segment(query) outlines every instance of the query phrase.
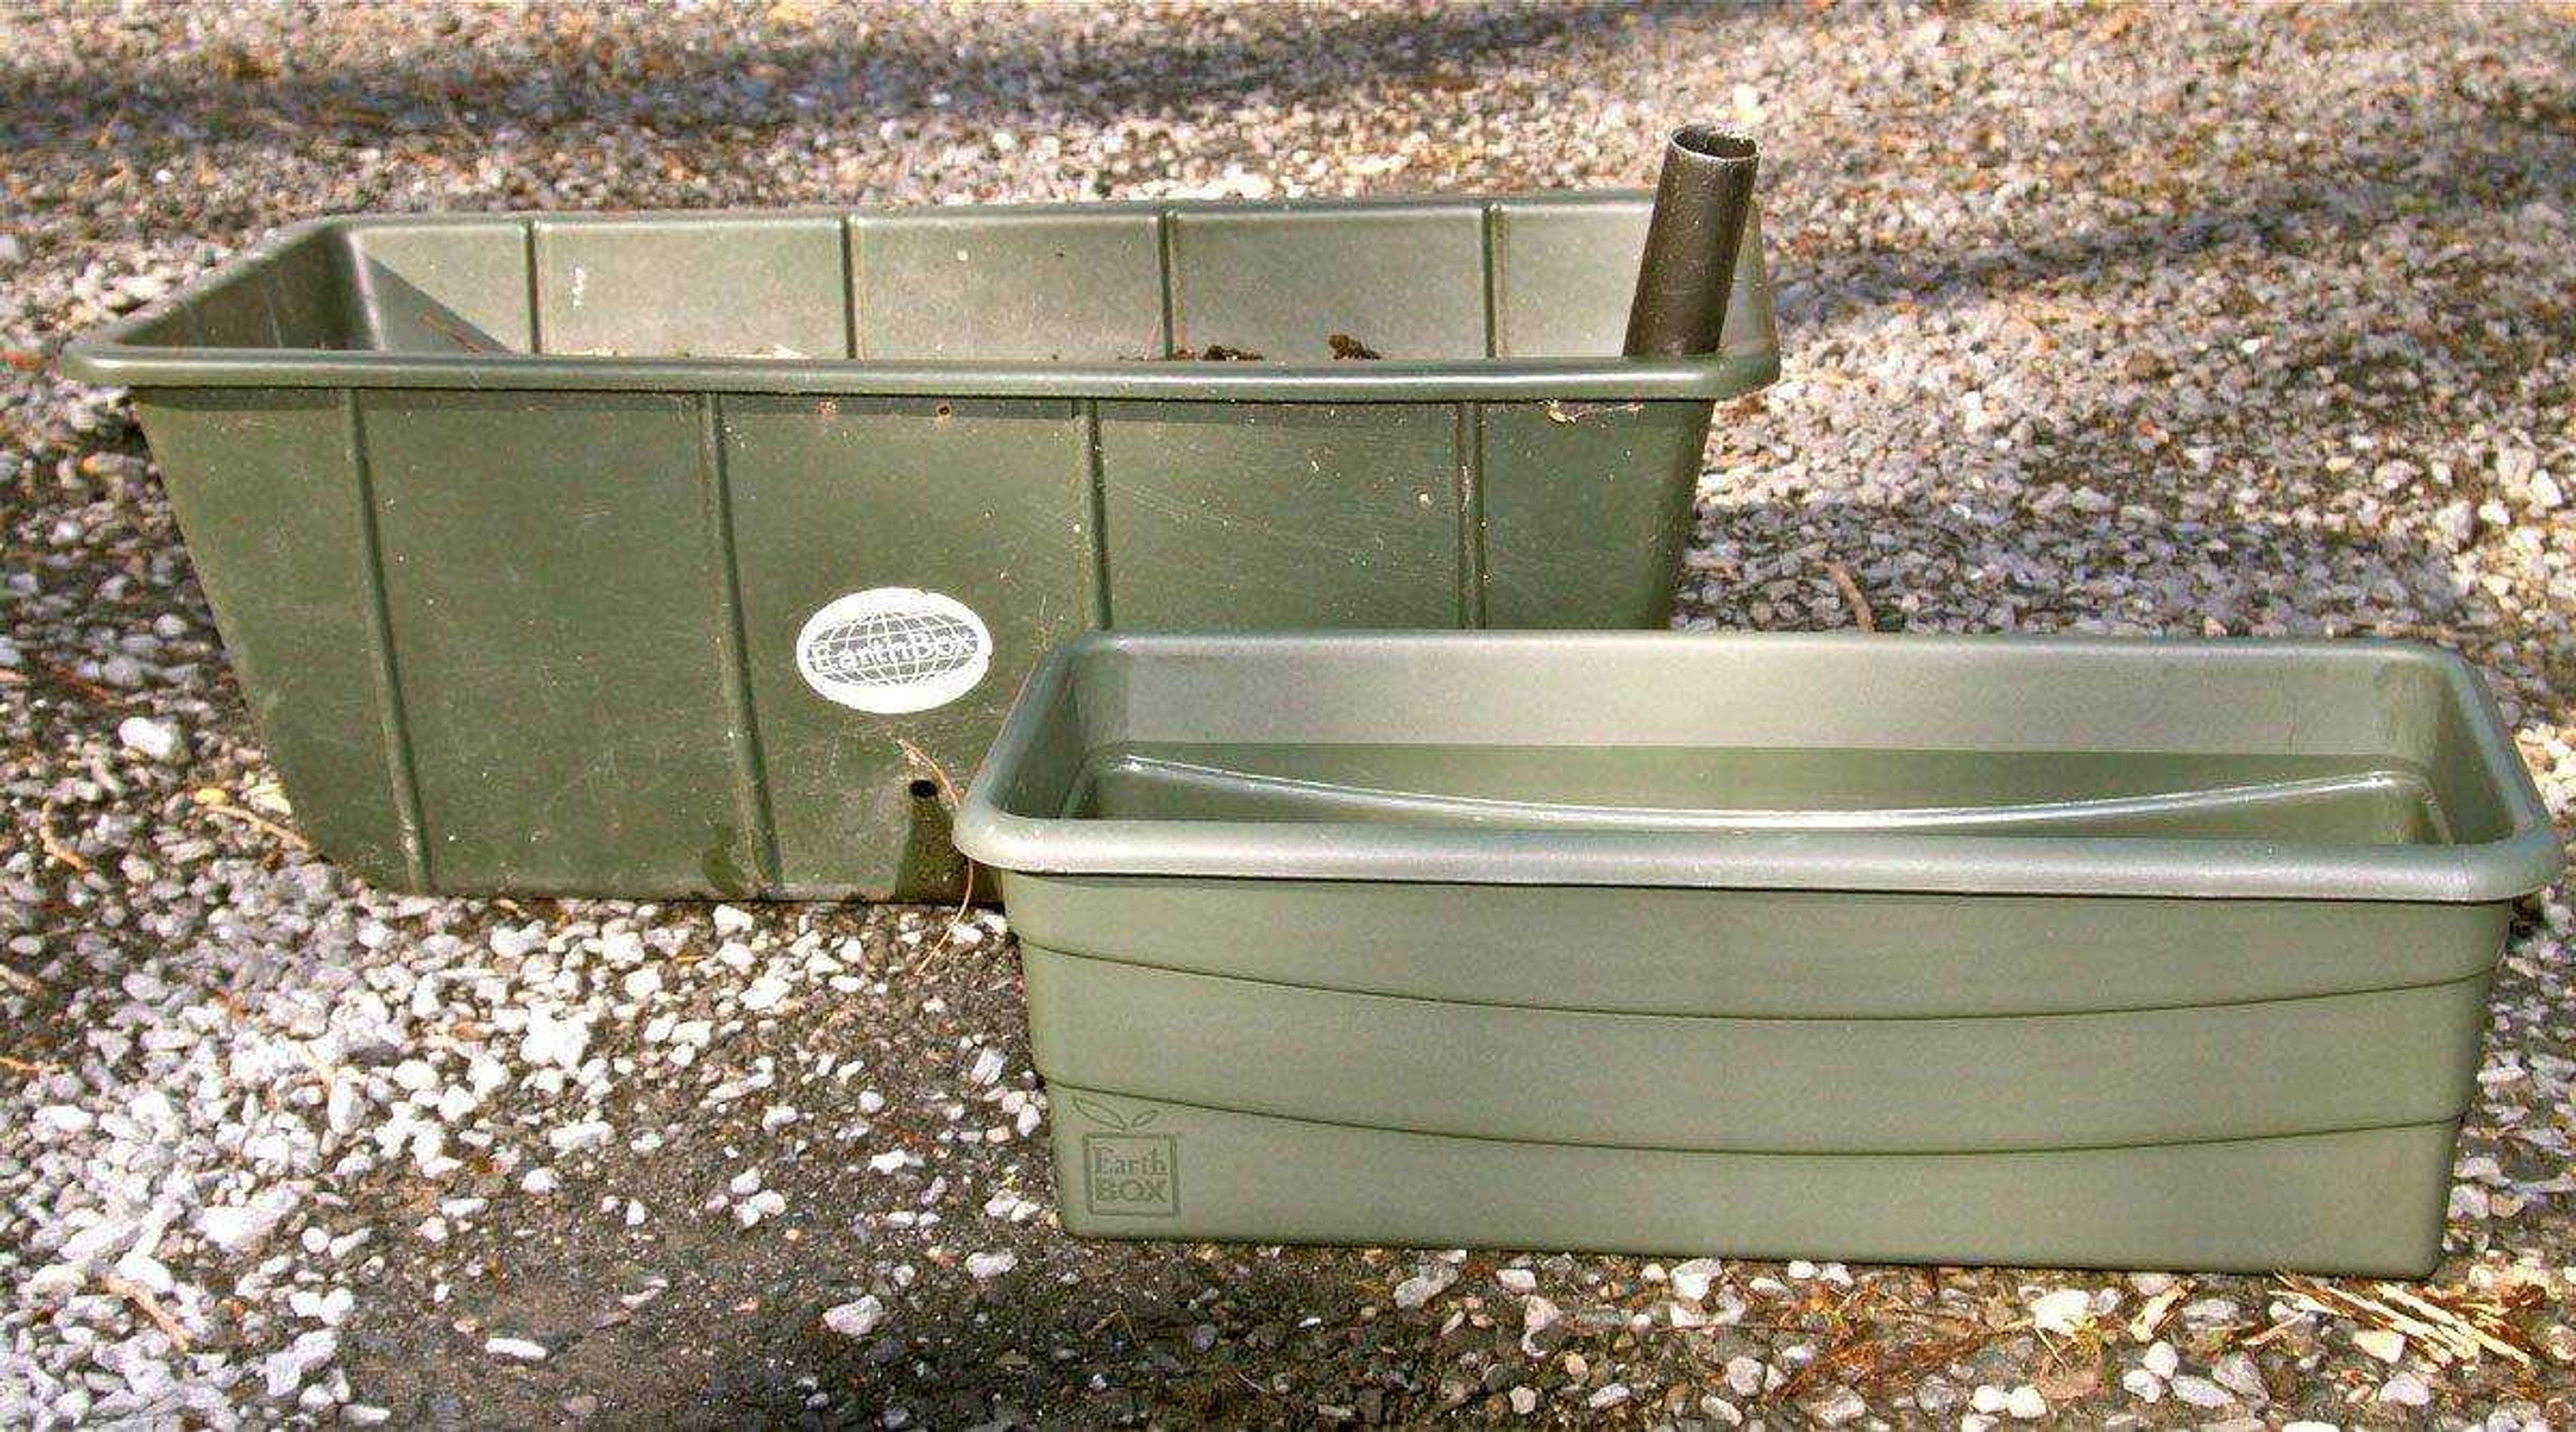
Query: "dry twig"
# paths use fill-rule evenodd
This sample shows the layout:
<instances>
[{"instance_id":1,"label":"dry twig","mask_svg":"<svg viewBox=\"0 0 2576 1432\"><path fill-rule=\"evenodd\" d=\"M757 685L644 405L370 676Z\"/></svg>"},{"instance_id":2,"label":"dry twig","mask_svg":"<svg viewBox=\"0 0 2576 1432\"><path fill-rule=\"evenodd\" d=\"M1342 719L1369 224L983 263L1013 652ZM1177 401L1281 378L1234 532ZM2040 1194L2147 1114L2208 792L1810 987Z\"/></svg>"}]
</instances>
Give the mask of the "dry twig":
<instances>
[{"instance_id":1,"label":"dry twig","mask_svg":"<svg viewBox=\"0 0 2576 1432\"><path fill-rule=\"evenodd\" d=\"M2279 1279L2297 1302L2315 1312L2350 1319L2404 1336L2436 1364L2475 1360L2483 1353L2492 1353L2527 1368L2534 1362L2530 1351L2515 1341L2523 1336L2506 1315L2510 1308L2504 1300L2468 1291L2428 1288L2419 1292L2396 1283L2380 1282L2372 1286L2375 1296L2323 1281L2285 1273Z\"/></svg>"},{"instance_id":2,"label":"dry twig","mask_svg":"<svg viewBox=\"0 0 2576 1432\"><path fill-rule=\"evenodd\" d=\"M192 794L194 804L210 813L242 822L300 850L310 852L313 848L309 840L300 834L232 800L228 793L218 787L207 786L196 789Z\"/></svg>"},{"instance_id":3,"label":"dry twig","mask_svg":"<svg viewBox=\"0 0 2576 1432\"><path fill-rule=\"evenodd\" d=\"M89 861L57 836L52 824L55 807L49 803L40 808L37 824L37 832L40 848L47 858L84 876L93 872Z\"/></svg>"},{"instance_id":4,"label":"dry twig","mask_svg":"<svg viewBox=\"0 0 2576 1432\"><path fill-rule=\"evenodd\" d=\"M1966 1330L1904 1341L1885 1337L1887 1329L1876 1320L1907 1312L1873 1288L1858 1288L1836 1300L1819 1299L1812 1308L1825 1322L1825 1344L1814 1359L1794 1370L1779 1386L1763 1392L1758 1400L1765 1406L1790 1406L1819 1387L1840 1383L1867 1394L1885 1387L1908 1384L1987 1345L2000 1331L1966 1319L1946 1319ZM1812 1326L1784 1330L1814 1331Z\"/></svg>"},{"instance_id":5,"label":"dry twig","mask_svg":"<svg viewBox=\"0 0 2576 1432\"><path fill-rule=\"evenodd\" d=\"M942 764L913 742L898 735L894 740L904 756L908 767L920 777L933 782L939 803L952 818L962 804L962 795L956 783ZM974 894L976 867L972 859L966 859L960 904L952 917L949 936L965 921L971 909Z\"/></svg>"},{"instance_id":6,"label":"dry twig","mask_svg":"<svg viewBox=\"0 0 2576 1432\"><path fill-rule=\"evenodd\" d=\"M2141 1344L2152 1342L2173 1311L2189 1293L2194 1285L2188 1279L2174 1283L2150 1299L2129 1321L2127 1331L2133 1340Z\"/></svg>"},{"instance_id":7,"label":"dry twig","mask_svg":"<svg viewBox=\"0 0 2576 1432\"><path fill-rule=\"evenodd\" d=\"M1876 632L1878 628L1874 612L1864 593L1846 566L1839 561L1828 561L1826 571L1858 628L1865 632Z\"/></svg>"},{"instance_id":8,"label":"dry twig","mask_svg":"<svg viewBox=\"0 0 2576 1432\"><path fill-rule=\"evenodd\" d=\"M187 1329L159 1301L151 1291L119 1275L111 1273L102 1277L101 1283L106 1290L124 1298L168 1336L175 1350L183 1354L191 1351L192 1339Z\"/></svg>"},{"instance_id":9,"label":"dry twig","mask_svg":"<svg viewBox=\"0 0 2576 1432\"><path fill-rule=\"evenodd\" d=\"M112 688L53 663L39 663L46 674L58 684L95 703L120 708L129 704L129 698Z\"/></svg>"}]
</instances>

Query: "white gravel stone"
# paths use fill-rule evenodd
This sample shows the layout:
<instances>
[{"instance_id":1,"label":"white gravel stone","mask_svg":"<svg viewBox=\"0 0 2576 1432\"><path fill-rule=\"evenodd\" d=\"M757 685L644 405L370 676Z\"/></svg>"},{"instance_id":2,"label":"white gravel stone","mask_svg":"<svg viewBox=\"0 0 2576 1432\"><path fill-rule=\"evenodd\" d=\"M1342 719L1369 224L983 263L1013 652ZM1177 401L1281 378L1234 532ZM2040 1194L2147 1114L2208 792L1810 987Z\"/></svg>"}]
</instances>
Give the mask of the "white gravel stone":
<instances>
[{"instance_id":1,"label":"white gravel stone","mask_svg":"<svg viewBox=\"0 0 2576 1432\"><path fill-rule=\"evenodd\" d=\"M881 1300L872 1293L825 1310L823 1324L835 1334L853 1339L867 1336L881 1326L887 1312Z\"/></svg>"},{"instance_id":2,"label":"white gravel stone","mask_svg":"<svg viewBox=\"0 0 2576 1432\"><path fill-rule=\"evenodd\" d=\"M1008 1273L1018 1266L1017 1255L1006 1250L972 1253L965 1259L965 1267L970 1276L978 1281L988 1281Z\"/></svg>"},{"instance_id":3,"label":"white gravel stone","mask_svg":"<svg viewBox=\"0 0 2576 1432\"><path fill-rule=\"evenodd\" d=\"M326 1290L300 1289L290 1294L289 1305L295 1315L336 1327L344 1321L355 1305L354 1293L345 1287Z\"/></svg>"},{"instance_id":4,"label":"white gravel stone","mask_svg":"<svg viewBox=\"0 0 2576 1432\"><path fill-rule=\"evenodd\" d=\"M1455 1270L1443 1264L1424 1265L1412 1275L1399 1282L1393 1290L1392 1298L1397 1308L1411 1310L1423 1307L1451 1286L1457 1276Z\"/></svg>"},{"instance_id":5,"label":"white gravel stone","mask_svg":"<svg viewBox=\"0 0 2576 1432\"><path fill-rule=\"evenodd\" d=\"M607 1122L594 1120L561 1125L547 1132L547 1143L559 1156L604 1148L615 1132Z\"/></svg>"},{"instance_id":6,"label":"white gravel stone","mask_svg":"<svg viewBox=\"0 0 2576 1432\"><path fill-rule=\"evenodd\" d=\"M1723 1377L1728 1388L1740 1397L1750 1398L1762 1392L1766 1381L1766 1368L1761 1360L1745 1355L1736 1355L1728 1359L1723 1368Z\"/></svg>"},{"instance_id":7,"label":"white gravel stone","mask_svg":"<svg viewBox=\"0 0 2576 1432\"><path fill-rule=\"evenodd\" d=\"M591 1036L591 1019L586 1015L559 1016L547 1010L530 1011L520 1048L521 1058L533 1065L553 1065L570 1071L580 1066Z\"/></svg>"},{"instance_id":8,"label":"white gravel stone","mask_svg":"<svg viewBox=\"0 0 2576 1432\"><path fill-rule=\"evenodd\" d=\"M774 1190L762 1190L741 1201L734 1207L734 1217L741 1227L749 1229L765 1219L784 1213L788 1206L784 1195Z\"/></svg>"},{"instance_id":9,"label":"white gravel stone","mask_svg":"<svg viewBox=\"0 0 2576 1432\"><path fill-rule=\"evenodd\" d=\"M139 716L125 718L117 727L117 739L125 748L156 762L171 763L182 759L187 753L185 737L174 723Z\"/></svg>"},{"instance_id":10,"label":"white gravel stone","mask_svg":"<svg viewBox=\"0 0 2576 1432\"><path fill-rule=\"evenodd\" d=\"M74 1232L61 1243L56 1251L63 1261L87 1268L118 1259L146 1235L139 1220L107 1217L92 1222Z\"/></svg>"},{"instance_id":11,"label":"white gravel stone","mask_svg":"<svg viewBox=\"0 0 2576 1432\"><path fill-rule=\"evenodd\" d=\"M2244 1400L2258 1405L2269 1401L2269 1392L2251 1355L2239 1350L2224 1354L2212 1364L2211 1379Z\"/></svg>"},{"instance_id":12,"label":"white gravel stone","mask_svg":"<svg viewBox=\"0 0 2576 1432\"><path fill-rule=\"evenodd\" d=\"M260 1371L266 1397L276 1401L291 1396L315 1371L337 1358L339 1348L339 1335L329 1328L300 1334L284 1349L261 1360Z\"/></svg>"},{"instance_id":13,"label":"white gravel stone","mask_svg":"<svg viewBox=\"0 0 2576 1432\"><path fill-rule=\"evenodd\" d=\"M487 1339L483 1349L488 1356L508 1361L527 1364L543 1362L549 1357L549 1349L542 1343L527 1339L503 1336L495 1336Z\"/></svg>"},{"instance_id":14,"label":"white gravel stone","mask_svg":"<svg viewBox=\"0 0 2576 1432\"><path fill-rule=\"evenodd\" d=\"M1045 1210L1042 1204L1009 1190L995 1192L986 1202L983 1209L985 1216L1016 1224L1028 1222L1041 1215Z\"/></svg>"},{"instance_id":15,"label":"white gravel stone","mask_svg":"<svg viewBox=\"0 0 2576 1432\"><path fill-rule=\"evenodd\" d=\"M2236 1400L2227 1390L2211 1380L2192 1375L2180 1375L2168 1379L2169 1392L2179 1401L2196 1408L2214 1410L2232 1405Z\"/></svg>"},{"instance_id":16,"label":"white gravel stone","mask_svg":"<svg viewBox=\"0 0 2576 1432\"><path fill-rule=\"evenodd\" d=\"M95 1125L95 1118L87 1111L74 1105L58 1104L43 1107L37 1111L34 1120L36 1130L40 1137L57 1141L70 1138L87 1132Z\"/></svg>"},{"instance_id":17,"label":"white gravel stone","mask_svg":"<svg viewBox=\"0 0 2576 1432\"><path fill-rule=\"evenodd\" d=\"M1552 1327L1562 1320L1563 1314L1557 1305L1545 1297L1533 1294L1522 1301L1524 1335L1534 1335Z\"/></svg>"},{"instance_id":18,"label":"white gravel stone","mask_svg":"<svg viewBox=\"0 0 2576 1432\"><path fill-rule=\"evenodd\" d=\"M1713 1283L1723 1275L1723 1263L1716 1259L1700 1258L1680 1263L1669 1271L1668 1278L1675 1296L1694 1302L1700 1302L1706 1298Z\"/></svg>"},{"instance_id":19,"label":"white gravel stone","mask_svg":"<svg viewBox=\"0 0 2576 1432\"><path fill-rule=\"evenodd\" d=\"M86 1275L80 1265L69 1263L54 1263L43 1266L28 1276L20 1285L20 1291L28 1301L39 1303L55 1302L81 1290L85 1283Z\"/></svg>"},{"instance_id":20,"label":"white gravel stone","mask_svg":"<svg viewBox=\"0 0 2576 1432\"><path fill-rule=\"evenodd\" d=\"M2074 1334L2090 1324L2093 1314L2091 1292L2081 1289L2061 1289L2045 1293L2031 1300L2029 1304L2033 1326L2043 1332L2062 1336Z\"/></svg>"},{"instance_id":21,"label":"white gravel stone","mask_svg":"<svg viewBox=\"0 0 2576 1432\"><path fill-rule=\"evenodd\" d=\"M506 925L495 927L487 937L487 944L494 954L505 959L520 959L544 947L546 940L545 926L531 923L515 927Z\"/></svg>"},{"instance_id":22,"label":"white gravel stone","mask_svg":"<svg viewBox=\"0 0 2576 1432\"><path fill-rule=\"evenodd\" d=\"M2419 1408L2429 1405L2433 1396L2432 1388L2423 1378L2413 1372L2399 1372L2385 1381L2376 1394L2377 1401L2399 1407Z\"/></svg>"},{"instance_id":23,"label":"white gravel stone","mask_svg":"<svg viewBox=\"0 0 2576 1432\"><path fill-rule=\"evenodd\" d=\"M785 1001L790 991L789 983L777 976L764 974L752 982L739 996L738 1002L744 1010L756 1013L766 1012L777 1008Z\"/></svg>"},{"instance_id":24,"label":"white gravel stone","mask_svg":"<svg viewBox=\"0 0 2576 1432\"><path fill-rule=\"evenodd\" d=\"M198 1213L195 1226L208 1242L225 1253L237 1257L254 1251L264 1244L296 1206L299 1198L290 1188L276 1188L262 1192L245 1203L207 1206Z\"/></svg>"},{"instance_id":25,"label":"white gravel stone","mask_svg":"<svg viewBox=\"0 0 2576 1432\"><path fill-rule=\"evenodd\" d=\"M1813 1422L1824 1427L1842 1427L1868 1416L1868 1404L1860 1394L1848 1387L1837 1387L1805 1405L1804 1410Z\"/></svg>"}]
</instances>

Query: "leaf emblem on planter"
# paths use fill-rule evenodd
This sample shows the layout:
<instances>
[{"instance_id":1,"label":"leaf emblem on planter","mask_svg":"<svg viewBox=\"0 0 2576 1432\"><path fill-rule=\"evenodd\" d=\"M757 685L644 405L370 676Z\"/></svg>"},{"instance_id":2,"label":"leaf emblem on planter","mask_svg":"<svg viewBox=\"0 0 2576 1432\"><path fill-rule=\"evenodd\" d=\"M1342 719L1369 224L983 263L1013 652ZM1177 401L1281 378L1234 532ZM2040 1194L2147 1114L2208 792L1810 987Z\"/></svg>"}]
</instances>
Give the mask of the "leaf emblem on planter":
<instances>
[{"instance_id":1,"label":"leaf emblem on planter","mask_svg":"<svg viewBox=\"0 0 2576 1432\"><path fill-rule=\"evenodd\" d=\"M1101 1102L1078 1095L1070 1095L1068 1101L1075 1110L1091 1121L1121 1132L1133 1132L1146 1128L1157 1120L1160 1110L1155 1108L1146 1108L1133 1115L1126 1115Z\"/></svg>"}]
</instances>

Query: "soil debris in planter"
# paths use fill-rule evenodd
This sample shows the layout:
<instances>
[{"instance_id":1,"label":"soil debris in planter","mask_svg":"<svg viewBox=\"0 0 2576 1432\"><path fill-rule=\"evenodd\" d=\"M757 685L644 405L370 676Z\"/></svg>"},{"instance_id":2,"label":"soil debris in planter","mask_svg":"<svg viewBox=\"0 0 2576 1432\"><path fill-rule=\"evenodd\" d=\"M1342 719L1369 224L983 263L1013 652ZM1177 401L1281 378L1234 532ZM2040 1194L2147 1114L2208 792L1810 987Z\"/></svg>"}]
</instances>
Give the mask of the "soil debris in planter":
<instances>
[{"instance_id":1,"label":"soil debris in planter","mask_svg":"<svg viewBox=\"0 0 2576 1432\"><path fill-rule=\"evenodd\" d=\"M1349 334L1337 332L1329 335L1328 340L1334 359L1338 361L1356 361L1381 360L1385 356Z\"/></svg>"}]
</instances>

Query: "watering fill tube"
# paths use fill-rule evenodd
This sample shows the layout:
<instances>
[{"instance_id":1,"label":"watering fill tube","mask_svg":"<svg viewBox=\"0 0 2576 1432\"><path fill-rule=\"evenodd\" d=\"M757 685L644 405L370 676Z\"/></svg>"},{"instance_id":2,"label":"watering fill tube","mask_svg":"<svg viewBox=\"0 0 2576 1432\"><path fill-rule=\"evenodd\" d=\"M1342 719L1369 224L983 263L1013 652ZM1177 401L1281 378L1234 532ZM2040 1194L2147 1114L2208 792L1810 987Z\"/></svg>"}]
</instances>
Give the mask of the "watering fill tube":
<instances>
[{"instance_id":1,"label":"watering fill tube","mask_svg":"<svg viewBox=\"0 0 2576 1432\"><path fill-rule=\"evenodd\" d=\"M997 868L1025 959L1035 1058L1050 1085L1064 1226L1095 1236L1570 1248L2060 1265L2422 1273L2437 1260L2457 1124L2473 1093L2489 983L2514 900L2556 877L2560 846L2480 681L2457 657L2412 645L1804 635L1408 634L1082 637L1033 675L958 817L960 847Z\"/></svg>"},{"instance_id":2,"label":"watering fill tube","mask_svg":"<svg viewBox=\"0 0 2576 1432\"><path fill-rule=\"evenodd\" d=\"M1758 235L1646 251L1651 203L1642 193L1509 198L702 214L335 218L287 230L165 302L67 349L72 377L129 386L251 707L305 829L323 850L378 882L421 889L624 895L953 897L963 877L940 792L972 771L1018 682L1050 642L1089 628L1658 627L1666 622L1714 402L1768 383L1779 364ZM1699 344L1625 352L1631 304L1648 282L1672 311L1724 315Z\"/></svg>"}]
</instances>

